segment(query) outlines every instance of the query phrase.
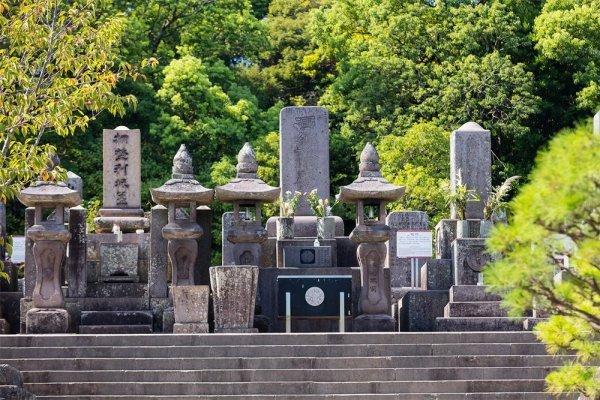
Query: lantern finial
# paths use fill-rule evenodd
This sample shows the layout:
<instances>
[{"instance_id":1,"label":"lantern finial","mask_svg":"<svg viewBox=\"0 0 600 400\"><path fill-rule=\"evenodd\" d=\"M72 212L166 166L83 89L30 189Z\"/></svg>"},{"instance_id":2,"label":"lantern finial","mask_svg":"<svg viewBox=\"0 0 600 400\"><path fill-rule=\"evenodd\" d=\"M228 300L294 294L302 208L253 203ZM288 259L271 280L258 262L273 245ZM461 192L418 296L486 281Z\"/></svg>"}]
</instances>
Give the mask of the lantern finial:
<instances>
[{"instance_id":1,"label":"lantern finial","mask_svg":"<svg viewBox=\"0 0 600 400\"><path fill-rule=\"evenodd\" d=\"M193 162L191 156L188 151L185 145L183 143L180 147L173 160L172 175L173 179L178 179L193 178Z\"/></svg>"},{"instance_id":2,"label":"lantern finial","mask_svg":"<svg viewBox=\"0 0 600 400\"><path fill-rule=\"evenodd\" d=\"M257 163L254 151L250 143L246 142L238 154L237 159L237 178L257 178L258 163Z\"/></svg>"},{"instance_id":3,"label":"lantern finial","mask_svg":"<svg viewBox=\"0 0 600 400\"><path fill-rule=\"evenodd\" d=\"M359 173L359 177L381 177L379 162L379 156L374 146L369 142L365 146L361 154L360 158Z\"/></svg>"}]
</instances>

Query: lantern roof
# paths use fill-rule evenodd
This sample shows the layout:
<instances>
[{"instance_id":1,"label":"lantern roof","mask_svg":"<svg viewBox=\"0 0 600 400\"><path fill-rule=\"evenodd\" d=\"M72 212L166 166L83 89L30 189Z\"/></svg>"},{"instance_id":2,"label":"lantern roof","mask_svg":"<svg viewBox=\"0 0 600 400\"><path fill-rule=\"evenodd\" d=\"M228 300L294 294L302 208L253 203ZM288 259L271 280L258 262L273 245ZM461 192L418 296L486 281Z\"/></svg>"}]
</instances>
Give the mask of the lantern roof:
<instances>
[{"instance_id":1,"label":"lantern roof","mask_svg":"<svg viewBox=\"0 0 600 400\"><path fill-rule=\"evenodd\" d=\"M381 175L379 163L379 156L375 148L371 143L367 143L364 148L360 157L359 174L356 180L350 184L340 188L340 201L351 203L364 200L372 200L393 201L399 199L404 193L405 188L402 186L397 186L390 183Z\"/></svg>"},{"instance_id":2,"label":"lantern roof","mask_svg":"<svg viewBox=\"0 0 600 400\"><path fill-rule=\"evenodd\" d=\"M25 205L29 207L43 206L44 207L53 207L60 205L67 207L73 207L79 205L82 201L79 192L71 189L63 182L37 181L28 187L22 190L18 196L18 199Z\"/></svg>"},{"instance_id":3,"label":"lantern roof","mask_svg":"<svg viewBox=\"0 0 600 400\"><path fill-rule=\"evenodd\" d=\"M170 203L181 203L194 202L200 205L206 205L212 202L214 194L214 190L202 186L195 178L193 171L193 161L185 145L183 143L174 157L172 171L172 178L166 182L160 188L151 189L152 200L158 204L167 205Z\"/></svg>"},{"instance_id":4,"label":"lantern roof","mask_svg":"<svg viewBox=\"0 0 600 400\"><path fill-rule=\"evenodd\" d=\"M259 178L257 174L258 166L254 152L250 143L246 142L238 154L236 168L237 172L236 177L226 184L221 186L216 187L216 196L218 200L225 202L244 201L274 202L279 195L280 189L269 185Z\"/></svg>"}]
</instances>

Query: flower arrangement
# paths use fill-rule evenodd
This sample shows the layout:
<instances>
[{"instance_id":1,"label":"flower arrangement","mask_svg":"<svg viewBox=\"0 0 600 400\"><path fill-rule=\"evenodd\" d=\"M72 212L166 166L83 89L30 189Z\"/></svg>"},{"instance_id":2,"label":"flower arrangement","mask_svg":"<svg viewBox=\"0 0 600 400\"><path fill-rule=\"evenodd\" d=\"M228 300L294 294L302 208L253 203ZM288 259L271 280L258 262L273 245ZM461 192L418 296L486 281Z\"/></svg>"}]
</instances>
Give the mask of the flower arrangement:
<instances>
[{"instance_id":1,"label":"flower arrangement","mask_svg":"<svg viewBox=\"0 0 600 400\"><path fill-rule=\"evenodd\" d=\"M480 197L475 190L469 189L462 182L459 174L458 184L453 192L449 186L446 189L446 193L445 198L448 206L454 206L457 216L458 220L464 220L466 217L466 211L467 205L469 201L479 201Z\"/></svg>"},{"instance_id":2,"label":"flower arrangement","mask_svg":"<svg viewBox=\"0 0 600 400\"><path fill-rule=\"evenodd\" d=\"M289 217L294 217L297 208L302 195L302 193L298 191L293 193L293 195L291 191L286 191L280 200L280 208L281 216L291 218Z\"/></svg>"},{"instance_id":3,"label":"flower arrangement","mask_svg":"<svg viewBox=\"0 0 600 400\"><path fill-rule=\"evenodd\" d=\"M317 189L313 189L310 193L306 194L307 199L310 206L314 213L318 218L322 218L332 216L332 209L338 202L338 197L332 204L328 198L323 199L319 197L317 193Z\"/></svg>"}]
</instances>

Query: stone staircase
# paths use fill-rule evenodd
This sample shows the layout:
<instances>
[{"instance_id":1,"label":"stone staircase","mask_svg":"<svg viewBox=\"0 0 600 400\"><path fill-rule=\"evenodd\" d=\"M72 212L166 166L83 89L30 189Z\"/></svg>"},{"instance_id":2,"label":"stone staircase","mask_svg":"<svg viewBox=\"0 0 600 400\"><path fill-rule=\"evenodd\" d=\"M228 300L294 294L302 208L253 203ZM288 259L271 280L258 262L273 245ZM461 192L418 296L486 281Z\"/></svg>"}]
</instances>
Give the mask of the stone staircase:
<instances>
[{"instance_id":1,"label":"stone staircase","mask_svg":"<svg viewBox=\"0 0 600 400\"><path fill-rule=\"evenodd\" d=\"M548 356L531 332L433 332L417 333L225 334L183 335L30 335L0 336L0 360L22 370L26 388L42 399L115 400L153 399L260 400L316 400L335 399L358 400L391 399L552 399L543 393L545 375L568 358ZM571 395L562 395L566 399L576 399Z\"/></svg>"},{"instance_id":2,"label":"stone staircase","mask_svg":"<svg viewBox=\"0 0 600 400\"><path fill-rule=\"evenodd\" d=\"M444 317L436 318L436 331L521 331L525 329L525 322L528 318L509 318L505 309L501 308L501 299L499 296L486 292L486 286L464 285L450 287L449 296L449 302L444 309Z\"/></svg>"}]
</instances>

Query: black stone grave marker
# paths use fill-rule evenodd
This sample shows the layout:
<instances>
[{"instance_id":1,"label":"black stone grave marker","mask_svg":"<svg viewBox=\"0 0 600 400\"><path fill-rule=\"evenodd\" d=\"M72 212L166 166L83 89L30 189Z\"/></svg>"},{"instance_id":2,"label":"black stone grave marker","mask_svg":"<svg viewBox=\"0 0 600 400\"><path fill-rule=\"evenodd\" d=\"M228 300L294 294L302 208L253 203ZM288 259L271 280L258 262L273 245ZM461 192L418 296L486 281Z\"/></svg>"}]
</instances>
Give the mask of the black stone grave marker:
<instances>
[{"instance_id":1,"label":"black stone grave marker","mask_svg":"<svg viewBox=\"0 0 600 400\"><path fill-rule=\"evenodd\" d=\"M278 295L278 314L281 318L286 316L286 293L290 293L291 317L335 317L340 315L340 292L344 292L344 316L351 316L352 290L352 275L314 275L298 276L290 275L277 277Z\"/></svg>"}]
</instances>

